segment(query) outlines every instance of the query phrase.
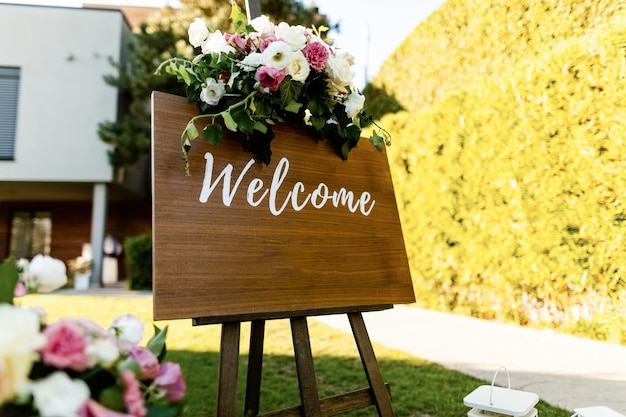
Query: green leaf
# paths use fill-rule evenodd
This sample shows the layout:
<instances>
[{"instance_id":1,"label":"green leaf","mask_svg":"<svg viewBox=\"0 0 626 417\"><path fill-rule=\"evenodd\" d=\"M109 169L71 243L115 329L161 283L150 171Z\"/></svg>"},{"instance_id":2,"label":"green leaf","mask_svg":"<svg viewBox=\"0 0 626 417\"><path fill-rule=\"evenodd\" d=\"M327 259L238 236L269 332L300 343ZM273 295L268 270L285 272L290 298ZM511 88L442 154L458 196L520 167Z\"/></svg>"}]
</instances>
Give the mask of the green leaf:
<instances>
[{"instance_id":1,"label":"green leaf","mask_svg":"<svg viewBox=\"0 0 626 417\"><path fill-rule=\"evenodd\" d=\"M204 128L202 132L203 137L212 145L217 146L221 140L223 134L221 125L215 123L211 123Z\"/></svg>"},{"instance_id":2,"label":"green leaf","mask_svg":"<svg viewBox=\"0 0 626 417\"><path fill-rule=\"evenodd\" d=\"M190 85L192 82L192 81L184 66L183 65L179 65L178 69L178 73L184 81L186 85Z\"/></svg>"},{"instance_id":3,"label":"green leaf","mask_svg":"<svg viewBox=\"0 0 626 417\"><path fill-rule=\"evenodd\" d=\"M185 139L182 146L184 152L187 153L190 151L191 145L189 138L185 138Z\"/></svg>"},{"instance_id":4,"label":"green leaf","mask_svg":"<svg viewBox=\"0 0 626 417\"><path fill-rule=\"evenodd\" d=\"M125 411L125 407L123 399L123 394L122 387L118 385L108 387L101 391L98 401L103 406L112 410L121 412Z\"/></svg>"},{"instance_id":5,"label":"green leaf","mask_svg":"<svg viewBox=\"0 0 626 417\"><path fill-rule=\"evenodd\" d=\"M12 257L5 260L0 266L0 303L4 303L13 304L13 301L15 286L19 278L19 274L15 260Z\"/></svg>"},{"instance_id":6,"label":"green leaf","mask_svg":"<svg viewBox=\"0 0 626 417\"><path fill-rule=\"evenodd\" d=\"M303 103L299 103L295 101L291 101L284 109L289 112L293 113L297 113L301 107Z\"/></svg>"},{"instance_id":7,"label":"green leaf","mask_svg":"<svg viewBox=\"0 0 626 417\"><path fill-rule=\"evenodd\" d=\"M384 144L383 138L374 131L370 137L369 140L372 145L380 152L384 151L383 150L383 142Z\"/></svg>"},{"instance_id":8,"label":"green leaf","mask_svg":"<svg viewBox=\"0 0 626 417\"><path fill-rule=\"evenodd\" d=\"M231 20L235 29L235 32L239 33L245 30L247 23L247 18L245 14L241 10L239 6L233 1L230 17Z\"/></svg>"},{"instance_id":9,"label":"green leaf","mask_svg":"<svg viewBox=\"0 0 626 417\"><path fill-rule=\"evenodd\" d=\"M230 131L237 132L237 125L234 120L229 111L225 111L221 112L220 115L223 119L226 126Z\"/></svg>"},{"instance_id":10,"label":"green leaf","mask_svg":"<svg viewBox=\"0 0 626 417\"><path fill-rule=\"evenodd\" d=\"M168 326L160 330L155 324L154 326L154 334L147 344L147 348L161 361L162 360L166 350L166 342L165 344L168 328Z\"/></svg>"},{"instance_id":11,"label":"green leaf","mask_svg":"<svg viewBox=\"0 0 626 417\"><path fill-rule=\"evenodd\" d=\"M254 130L256 130L264 134L267 132L268 128L266 124L260 121L256 121L254 125Z\"/></svg>"},{"instance_id":12,"label":"green leaf","mask_svg":"<svg viewBox=\"0 0 626 417\"><path fill-rule=\"evenodd\" d=\"M249 110L245 109L240 109L233 112L232 116L237 126L239 131L243 132L248 134L253 132L255 123L253 119L250 117Z\"/></svg>"},{"instance_id":13,"label":"green leaf","mask_svg":"<svg viewBox=\"0 0 626 417\"><path fill-rule=\"evenodd\" d=\"M185 129L184 134L185 134L192 140L198 137L199 135L198 131L192 119L187 125Z\"/></svg>"}]
</instances>

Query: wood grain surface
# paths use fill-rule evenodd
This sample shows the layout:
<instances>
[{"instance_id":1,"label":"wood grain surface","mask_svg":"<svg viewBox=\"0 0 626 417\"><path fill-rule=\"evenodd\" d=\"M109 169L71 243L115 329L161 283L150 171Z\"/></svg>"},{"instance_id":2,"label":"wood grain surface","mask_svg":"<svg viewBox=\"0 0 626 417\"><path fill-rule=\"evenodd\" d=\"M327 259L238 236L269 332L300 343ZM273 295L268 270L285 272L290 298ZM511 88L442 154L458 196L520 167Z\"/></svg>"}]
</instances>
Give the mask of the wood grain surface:
<instances>
[{"instance_id":1,"label":"wood grain surface","mask_svg":"<svg viewBox=\"0 0 626 417\"><path fill-rule=\"evenodd\" d=\"M379 152L364 139L351 152L347 161L342 160L329 141L318 141L302 127L284 123L274 127L275 137L271 144L273 153L269 166L256 161L242 174L253 155L243 152L239 137L224 129L224 137L218 146L210 145L200 137L193 142L190 154L190 176L185 175L181 151L181 135L189 119L199 113L197 105L188 103L186 98L154 91L152 101L153 272L154 320L251 315L255 317L298 311L415 302L414 293L386 154ZM325 196L334 192L352 193L353 201L363 200L354 210ZM223 199L224 178L218 176L231 165L230 198ZM204 183L214 186L205 202L200 201ZM207 172L207 157L213 160L212 170Z\"/></svg>"}]
</instances>

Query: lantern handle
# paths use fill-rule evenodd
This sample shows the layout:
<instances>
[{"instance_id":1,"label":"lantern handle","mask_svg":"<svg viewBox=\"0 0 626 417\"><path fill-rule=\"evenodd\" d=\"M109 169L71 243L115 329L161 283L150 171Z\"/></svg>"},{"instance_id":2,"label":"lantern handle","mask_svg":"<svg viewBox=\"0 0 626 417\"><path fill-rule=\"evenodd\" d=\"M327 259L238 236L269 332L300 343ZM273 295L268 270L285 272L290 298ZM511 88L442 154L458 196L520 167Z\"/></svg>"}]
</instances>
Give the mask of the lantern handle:
<instances>
[{"instance_id":1,"label":"lantern handle","mask_svg":"<svg viewBox=\"0 0 626 417\"><path fill-rule=\"evenodd\" d=\"M507 379L507 389L511 389L510 376L507 368L503 366L500 366L495 372L493 376L491 386L490 395L489 399L490 405L493 405L493 390L495 383L496 378L500 369L504 369L506 373Z\"/></svg>"}]
</instances>

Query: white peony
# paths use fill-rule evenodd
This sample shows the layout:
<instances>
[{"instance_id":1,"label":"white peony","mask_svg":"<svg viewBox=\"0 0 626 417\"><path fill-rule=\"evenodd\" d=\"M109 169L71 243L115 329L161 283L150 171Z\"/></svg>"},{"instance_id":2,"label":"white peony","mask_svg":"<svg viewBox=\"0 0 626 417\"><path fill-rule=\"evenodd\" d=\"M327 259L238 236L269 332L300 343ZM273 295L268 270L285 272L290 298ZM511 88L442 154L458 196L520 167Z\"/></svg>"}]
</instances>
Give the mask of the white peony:
<instances>
[{"instance_id":1,"label":"white peony","mask_svg":"<svg viewBox=\"0 0 626 417\"><path fill-rule=\"evenodd\" d=\"M304 82L309 75L310 71L310 67L306 58L301 51L295 52L292 60L286 68L286 73L291 76L293 80Z\"/></svg>"},{"instance_id":2,"label":"white peony","mask_svg":"<svg viewBox=\"0 0 626 417\"><path fill-rule=\"evenodd\" d=\"M263 39L274 36L275 32L275 24L269 20L269 19L266 15L262 15L258 17L251 20L249 23L254 29L256 32L249 34L254 37L259 37Z\"/></svg>"},{"instance_id":3,"label":"white peony","mask_svg":"<svg viewBox=\"0 0 626 417\"><path fill-rule=\"evenodd\" d=\"M270 43L262 53L264 65L276 69L285 69L290 64L294 57L294 53L289 45L282 41L276 41L271 43Z\"/></svg>"},{"instance_id":4,"label":"white peony","mask_svg":"<svg viewBox=\"0 0 626 417\"><path fill-rule=\"evenodd\" d=\"M115 319L109 329L109 334L117 340L118 344L119 350L124 353L128 352L133 346L137 346L142 339L144 328L144 323L136 317L130 314L126 314L118 317Z\"/></svg>"},{"instance_id":5,"label":"white peony","mask_svg":"<svg viewBox=\"0 0 626 417\"><path fill-rule=\"evenodd\" d=\"M347 92L347 87L351 84L352 78L352 74L351 67L354 63L354 57L350 54L346 52L343 52L336 55L329 56L326 65L325 70L330 79L332 85L338 92Z\"/></svg>"},{"instance_id":6,"label":"white peony","mask_svg":"<svg viewBox=\"0 0 626 417\"><path fill-rule=\"evenodd\" d=\"M217 105L225 93L225 85L221 81L211 78L206 80L206 87L202 88L200 95L200 99L204 102L212 106Z\"/></svg>"},{"instance_id":7,"label":"white peony","mask_svg":"<svg viewBox=\"0 0 626 417\"><path fill-rule=\"evenodd\" d=\"M37 290L39 292L49 292L59 288L67 283L67 270L65 265L61 260L53 258L49 256L39 254L34 257L29 264L25 274L27 284L29 288Z\"/></svg>"},{"instance_id":8,"label":"white peony","mask_svg":"<svg viewBox=\"0 0 626 417\"><path fill-rule=\"evenodd\" d=\"M90 396L90 391L88 385L82 380L72 379L62 371L58 371L51 374L42 380L32 383L31 388L35 405L38 410L41 417L73 417L77 416L80 409L86 403Z\"/></svg>"},{"instance_id":9,"label":"white peony","mask_svg":"<svg viewBox=\"0 0 626 417\"><path fill-rule=\"evenodd\" d=\"M284 22L281 22L276 26L275 31L275 36L285 42L290 46L293 51L297 51L302 49L306 45L307 39L307 31L305 27L300 25L292 26Z\"/></svg>"},{"instance_id":10,"label":"white peony","mask_svg":"<svg viewBox=\"0 0 626 417\"><path fill-rule=\"evenodd\" d=\"M205 22L203 18L195 18L189 27L188 31L189 41L194 47L198 47L202 45L209 35L209 31Z\"/></svg>"},{"instance_id":11,"label":"white peony","mask_svg":"<svg viewBox=\"0 0 626 417\"><path fill-rule=\"evenodd\" d=\"M27 378L34 362L37 358L36 350L42 348L46 343L46 339L40 332L40 319L36 312L28 309L24 309L6 304L0 304L0 323L2 323L2 331L0 331L0 405L10 400L24 389Z\"/></svg>"},{"instance_id":12,"label":"white peony","mask_svg":"<svg viewBox=\"0 0 626 417\"><path fill-rule=\"evenodd\" d=\"M344 103L348 117L352 118L358 114L363 108L365 102L365 98L356 88L352 87L351 92L348 96Z\"/></svg>"},{"instance_id":13,"label":"white peony","mask_svg":"<svg viewBox=\"0 0 626 417\"><path fill-rule=\"evenodd\" d=\"M206 54L207 53L225 53L236 52L235 48L229 45L226 41L221 31L218 30L214 32L209 34L205 41L202 45L202 52Z\"/></svg>"}]
</instances>

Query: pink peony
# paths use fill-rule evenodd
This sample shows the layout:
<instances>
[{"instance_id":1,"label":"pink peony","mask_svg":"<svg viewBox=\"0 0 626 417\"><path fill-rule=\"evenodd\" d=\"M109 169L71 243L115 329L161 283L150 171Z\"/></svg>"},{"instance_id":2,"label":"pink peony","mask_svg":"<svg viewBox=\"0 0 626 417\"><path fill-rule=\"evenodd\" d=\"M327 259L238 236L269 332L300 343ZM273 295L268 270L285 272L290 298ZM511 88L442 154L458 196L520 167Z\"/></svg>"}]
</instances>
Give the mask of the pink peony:
<instances>
[{"instance_id":1,"label":"pink peony","mask_svg":"<svg viewBox=\"0 0 626 417\"><path fill-rule=\"evenodd\" d=\"M286 73L285 69L277 69L266 66L261 66L257 73L257 77L260 83L261 87L267 88L272 91L276 91L281 83L285 77Z\"/></svg>"},{"instance_id":2,"label":"pink peony","mask_svg":"<svg viewBox=\"0 0 626 417\"><path fill-rule=\"evenodd\" d=\"M325 64L328 58L329 54L328 50L326 46L319 42L313 42L308 44L304 47L302 51L306 58L310 66L317 71L320 72L324 69Z\"/></svg>"},{"instance_id":3,"label":"pink peony","mask_svg":"<svg viewBox=\"0 0 626 417\"><path fill-rule=\"evenodd\" d=\"M134 417L133 415L119 412L111 410L103 406L91 398L80 411L78 415L80 417Z\"/></svg>"},{"instance_id":4,"label":"pink peony","mask_svg":"<svg viewBox=\"0 0 626 417\"><path fill-rule=\"evenodd\" d=\"M160 366L157 358L149 349L137 346L131 348L129 356L130 359L136 362L140 365L141 371L141 380L152 380L156 378L158 374Z\"/></svg>"},{"instance_id":5,"label":"pink peony","mask_svg":"<svg viewBox=\"0 0 626 417\"><path fill-rule=\"evenodd\" d=\"M177 401L182 399L186 393L186 384L183 378L181 370L179 365L171 362L166 362L161 365L160 371L153 384L157 390L162 390L166 391L166 398L170 401Z\"/></svg>"},{"instance_id":6,"label":"pink peony","mask_svg":"<svg viewBox=\"0 0 626 417\"><path fill-rule=\"evenodd\" d=\"M90 341L85 335L81 326L76 323L73 319L63 319L46 327L42 332L47 339L47 344L40 351L43 362L47 365L62 369L67 368L78 371L82 371L88 368L90 361L86 351Z\"/></svg>"},{"instance_id":7,"label":"pink peony","mask_svg":"<svg viewBox=\"0 0 626 417\"><path fill-rule=\"evenodd\" d=\"M135 377L134 372L128 369L122 369L120 373L125 386L123 397L123 400L130 414L136 417L144 417L148 411L145 407L143 398L139 384Z\"/></svg>"}]
</instances>

